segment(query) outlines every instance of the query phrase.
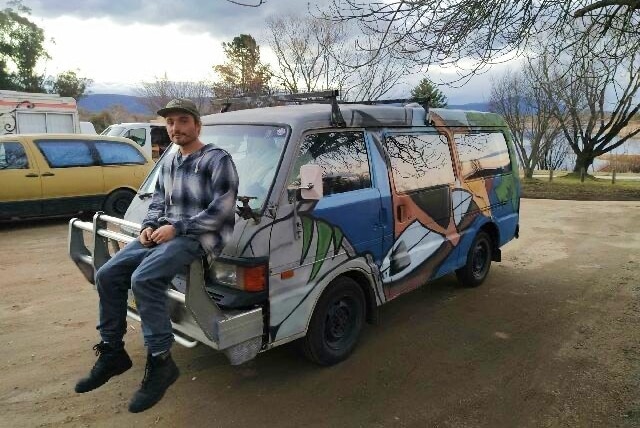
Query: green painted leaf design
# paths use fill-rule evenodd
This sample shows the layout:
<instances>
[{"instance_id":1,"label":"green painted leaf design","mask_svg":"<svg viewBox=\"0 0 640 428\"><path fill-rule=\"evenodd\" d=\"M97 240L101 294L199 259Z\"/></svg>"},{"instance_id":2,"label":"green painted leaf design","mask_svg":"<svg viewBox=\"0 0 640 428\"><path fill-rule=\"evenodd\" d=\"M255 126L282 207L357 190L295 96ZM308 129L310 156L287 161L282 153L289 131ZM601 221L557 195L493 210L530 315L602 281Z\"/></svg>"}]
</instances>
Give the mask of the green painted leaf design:
<instances>
[{"instance_id":1,"label":"green painted leaf design","mask_svg":"<svg viewBox=\"0 0 640 428\"><path fill-rule=\"evenodd\" d=\"M324 221L316 221L317 235L317 245L315 258L316 258L310 277L310 281L314 280L321 268L325 258L326 258L331 243L333 239L333 227Z\"/></svg>"},{"instance_id":2,"label":"green painted leaf design","mask_svg":"<svg viewBox=\"0 0 640 428\"><path fill-rule=\"evenodd\" d=\"M499 185L495 187L495 192L500 202L504 202L511 201L514 206L514 210L518 208L515 206L517 198L515 197L516 189L515 181L513 175L505 175L501 177L501 181Z\"/></svg>"},{"instance_id":3,"label":"green painted leaf design","mask_svg":"<svg viewBox=\"0 0 640 428\"><path fill-rule=\"evenodd\" d=\"M334 252L334 256L338 255L344 236L342 232L339 228L335 227L334 226L333 236Z\"/></svg>"},{"instance_id":4,"label":"green painted leaf design","mask_svg":"<svg viewBox=\"0 0 640 428\"><path fill-rule=\"evenodd\" d=\"M300 263L302 265L308 254L310 247L310 245L313 239L314 221L313 219L305 216L301 217L303 229L303 251L301 256Z\"/></svg>"}]
</instances>

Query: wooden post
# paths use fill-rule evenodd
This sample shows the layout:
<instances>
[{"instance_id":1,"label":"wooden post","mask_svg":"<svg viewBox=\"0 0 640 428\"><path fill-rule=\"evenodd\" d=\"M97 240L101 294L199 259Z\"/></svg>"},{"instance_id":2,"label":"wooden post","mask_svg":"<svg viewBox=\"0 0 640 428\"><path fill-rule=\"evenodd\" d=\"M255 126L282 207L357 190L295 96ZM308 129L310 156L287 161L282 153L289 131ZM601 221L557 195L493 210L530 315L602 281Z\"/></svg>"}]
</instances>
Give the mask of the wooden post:
<instances>
[{"instance_id":1,"label":"wooden post","mask_svg":"<svg viewBox=\"0 0 640 428\"><path fill-rule=\"evenodd\" d=\"M551 169L549 171L549 181L551 182L553 181L553 177L554 171L555 170Z\"/></svg>"},{"instance_id":2,"label":"wooden post","mask_svg":"<svg viewBox=\"0 0 640 428\"><path fill-rule=\"evenodd\" d=\"M615 184L616 180L616 172L615 168L612 172L612 184Z\"/></svg>"},{"instance_id":3,"label":"wooden post","mask_svg":"<svg viewBox=\"0 0 640 428\"><path fill-rule=\"evenodd\" d=\"M584 182L585 178L585 174L586 172L584 167L583 166L580 170L580 179L582 183Z\"/></svg>"}]
</instances>

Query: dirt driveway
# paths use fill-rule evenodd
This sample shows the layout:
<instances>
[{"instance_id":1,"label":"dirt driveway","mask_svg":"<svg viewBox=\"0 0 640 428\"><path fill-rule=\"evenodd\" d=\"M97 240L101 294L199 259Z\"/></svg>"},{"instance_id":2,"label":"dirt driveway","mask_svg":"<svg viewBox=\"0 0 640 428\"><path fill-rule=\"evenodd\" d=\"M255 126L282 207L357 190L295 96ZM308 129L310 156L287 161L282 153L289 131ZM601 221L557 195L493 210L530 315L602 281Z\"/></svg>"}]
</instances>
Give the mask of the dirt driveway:
<instances>
[{"instance_id":1,"label":"dirt driveway","mask_svg":"<svg viewBox=\"0 0 640 428\"><path fill-rule=\"evenodd\" d=\"M135 368L96 391L81 395L73 393L73 383L93 365L97 295L66 255L67 225L63 219L0 226L0 427L66 426L261 427L539 427L554 426L640 427L640 202L588 202L523 200L520 239L503 247L503 262L493 266L488 282L476 289L459 289L454 277L447 277L382 307L380 325L367 327L358 349L348 361L332 368L319 368L304 360L293 345L275 349L240 367L231 367L223 356L203 346L190 350L175 345L174 356L183 373L158 406L139 415L128 414L126 404L144 374L144 353L138 325L126 337Z\"/></svg>"}]
</instances>

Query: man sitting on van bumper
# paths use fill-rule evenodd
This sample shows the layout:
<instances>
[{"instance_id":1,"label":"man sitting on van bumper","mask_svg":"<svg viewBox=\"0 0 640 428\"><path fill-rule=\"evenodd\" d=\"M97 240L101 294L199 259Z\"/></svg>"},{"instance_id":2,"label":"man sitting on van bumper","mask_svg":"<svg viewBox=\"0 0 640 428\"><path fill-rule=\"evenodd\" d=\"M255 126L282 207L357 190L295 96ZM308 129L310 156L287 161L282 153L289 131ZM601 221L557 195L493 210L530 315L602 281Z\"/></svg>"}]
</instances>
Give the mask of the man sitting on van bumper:
<instances>
[{"instance_id":1,"label":"man sitting on van bumper","mask_svg":"<svg viewBox=\"0 0 640 428\"><path fill-rule=\"evenodd\" d=\"M144 339L148 353L145 374L140 388L128 404L131 412L143 411L155 405L163 396L167 388L177 380L179 371L170 354L173 337L166 292L173 277L187 268L193 261L207 253L218 255L233 232L238 182L235 166L228 153L212 145L205 145L198 139L201 128L200 115L194 103L184 99L175 99L157 113L166 118L168 135L180 149L176 154L163 160L155 190L139 239L131 242L98 270L95 278L100 300L98 328L102 341L93 347L99 357L88 376L80 380L75 387L76 392L83 393L98 388L114 376L123 373L131 367L132 363L124 348L123 337L126 331L127 289L131 287L142 322Z\"/></svg>"}]
</instances>

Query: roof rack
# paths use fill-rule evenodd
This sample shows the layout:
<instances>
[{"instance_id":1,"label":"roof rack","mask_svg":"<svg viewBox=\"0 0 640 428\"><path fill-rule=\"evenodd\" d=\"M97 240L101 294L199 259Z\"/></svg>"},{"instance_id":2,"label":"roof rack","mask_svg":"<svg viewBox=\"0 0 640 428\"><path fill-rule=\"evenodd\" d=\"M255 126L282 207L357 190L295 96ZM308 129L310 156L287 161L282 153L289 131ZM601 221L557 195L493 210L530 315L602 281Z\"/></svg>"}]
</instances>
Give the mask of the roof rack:
<instances>
[{"instance_id":1,"label":"roof rack","mask_svg":"<svg viewBox=\"0 0 640 428\"><path fill-rule=\"evenodd\" d=\"M340 94L340 90L328 90L326 91L320 91L290 94L279 94L225 98L212 99L211 103L222 102L222 107L220 113L228 112L232 104L237 103L244 103L257 102L258 105L271 104L278 102L319 103L331 103L331 121L333 126L340 127L345 127L346 123L338 104L343 104L347 105L354 104L374 105L395 104L400 104L405 105L411 103L418 103L425 109L425 123L428 122L430 98L418 98L396 99L376 100L356 101L352 102L346 101L337 101Z\"/></svg>"},{"instance_id":2,"label":"roof rack","mask_svg":"<svg viewBox=\"0 0 640 428\"><path fill-rule=\"evenodd\" d=\"M259 104L271 104L275 102L286 102L309 103L327 102L331 103L331 120L333 126L341 127L345 127L346 123L339 108L337 99L340 95L339 90L329 90L327 91L320 91L303 93L287 94L269 95L251 96L227 98L213 99L211 103L221 102L222 106L220 113L228 112L232 104L237 103L245 103L256 102Z\"/></svg>"}]
</instances>

